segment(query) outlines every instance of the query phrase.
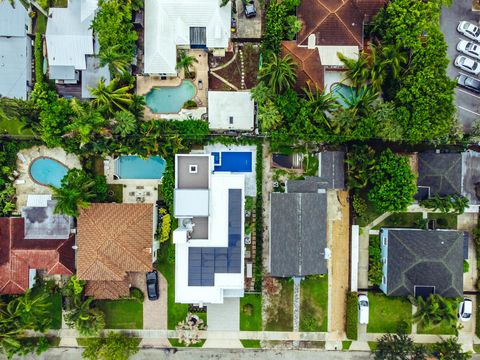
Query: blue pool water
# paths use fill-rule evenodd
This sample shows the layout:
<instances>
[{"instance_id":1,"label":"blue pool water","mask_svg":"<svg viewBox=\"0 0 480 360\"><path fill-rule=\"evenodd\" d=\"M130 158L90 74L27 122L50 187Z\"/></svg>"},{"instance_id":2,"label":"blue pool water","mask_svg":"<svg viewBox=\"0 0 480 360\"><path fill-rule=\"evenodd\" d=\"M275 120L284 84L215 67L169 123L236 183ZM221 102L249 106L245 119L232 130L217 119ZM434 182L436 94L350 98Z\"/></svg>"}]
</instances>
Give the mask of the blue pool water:
<instances>
[{"instance_id":1,"label":"blue pool water","mask_svg":"<svg viewBox=\"0 0 480 360\"><path fill-rule=\"evenodd\" d=\"M67 174L68 168L64 165L58 161L50 158L44 157L40 157L33 160L30 166L30 170L29 170L31 178L38 183L46 186L51 185L56 187L60 187L62 178Z\"/></svg>"},{"instance_id":2,"label":"blue pool water","mask_svg":"<svg viewBox=\"0 0 480 360\"><path fill-rule=\"evenodd\" d=\"M242 172L252 172L252 152L212 152L212 156L214 157L214 170L217 171Z\"/></svg>"},{"instance_id":3,"label":"blue pool water","mask_svg":"<svg viewBox=\"0 0 480 360\"><path fill-rule=\"evenodd\" d=\"M195 93L195 87L191 81L183 80L180 86L164 87L153 88L150 92L146 94L145 99L147 106L155 113L178 113L182 108L184 103L194 97Z\"/></svg>"},{"instance_id":4,"label":"blue pool water","mask_svg":"<svg viewBox=\"0 0 480 360\"><path fill-rule=\"evenodd\" d=\"M123 179L161 179L165 170L165 160L158 156L152 156L145 160L138 156L121 156L116 162L116 175Z\"/></svg>"}]
</instances>

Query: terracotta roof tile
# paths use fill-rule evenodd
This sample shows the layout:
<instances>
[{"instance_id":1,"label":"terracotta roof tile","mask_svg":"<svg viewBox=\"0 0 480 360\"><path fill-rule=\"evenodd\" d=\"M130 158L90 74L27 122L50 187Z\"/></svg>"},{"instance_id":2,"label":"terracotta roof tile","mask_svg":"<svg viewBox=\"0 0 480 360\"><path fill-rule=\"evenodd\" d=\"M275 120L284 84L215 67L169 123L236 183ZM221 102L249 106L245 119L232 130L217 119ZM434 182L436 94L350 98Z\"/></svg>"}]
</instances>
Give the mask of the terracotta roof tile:
<instances>
[{"instance_id":1,"label":"terracotta roof tile","mask_svg":"<svg viewBox=\"0 0 480 360\"><path fill-rule=\"evenodd\" d=\"M302 29L298 35L297 39L297 44L307 45L309 35L316 34L316 44L327 46L335 45L344 46L354 46L363 47L363 26L364 22L378 12L385 5L385 0L303 0L297 10L297 15L303 24Z\"/></svg>"},{"instance_id":2,"label":"terracotta roof tile","mask_svg":"<svg viewBox=\"0 0 480 360\"><path fill-rule=\"evenodd\" d=\"M83 209L77 221L77 275L79 279L114 282L123 281L127 272L137 272L150 271L152 267L152 256L151 252L153 232L153 204L93 204L87 209Z\"/></svg>"},{"instance_id":3,"label":"terracotta roof tile","mask_svg":"<svg viewBox=\"0 0 480 360\"><path fill-rule=\"evenodd\" d=\"M307 81L312 85L312 89L315 89L314 84L318 85L319 89L323 89L324 81L324 68L321 63L320 57L317 49L309 49L305 47L300 47L293 41L283 41L281 49L283 57L288 54L294 59L298 66L297 71L297 80L295 86L295 91L300 91L308 86Z\"/></svg>"},{"instance_id":4,"label":"terracotta roof tile","mask_svg":"<svg viewBox=\"0 0 480 360\"><path fill-rule=\"evenodd\" d=\"M0 294L22 294L28 289L29 281L29 269L44 269L49 274L62 274L69 275L74 273L75 267L75 255L72 247L75 243L73 234L67 240L35 239L24 239L24 218L0 218Z\"/></svg>"},{"instance_id":5,"label":"terracotta roof tile","mask_svg":"<svg viewBox=\"0 0 480 360\"><path fill-rule=\"evenodd\" d=\"M97 299L116 299L129 296L130 288L130 280L127 275L122 281L88 281L85 288L85 293L87 296L91 296Z\"/></svg>"}]
</instances>

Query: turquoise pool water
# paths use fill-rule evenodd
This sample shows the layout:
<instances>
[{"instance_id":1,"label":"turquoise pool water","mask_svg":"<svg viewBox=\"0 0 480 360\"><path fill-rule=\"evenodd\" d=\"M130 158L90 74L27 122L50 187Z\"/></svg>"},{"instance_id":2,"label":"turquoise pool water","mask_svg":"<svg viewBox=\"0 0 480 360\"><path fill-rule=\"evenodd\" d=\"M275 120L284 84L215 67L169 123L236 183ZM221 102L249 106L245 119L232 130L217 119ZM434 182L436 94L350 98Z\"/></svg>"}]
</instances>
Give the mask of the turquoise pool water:
<instances>
[{"instance_id":1,"label":"turquoise pool water","mask_svg":"<svg viewBox=\"0 0 480 360\"><path fill-rule=\"evenodd\" d=\"M147 159L143 159L138 156L121 156L116 161L116 173L119 178L124 179L161 179L165 170L165 160L158 156L152 156Z\"/></svg>"},{"instance_id":2,"label":"turquoise pool water","mask_svg":"<svg viewBox=\"0 0 480 360\"><path fill-rule=\"evenodd\" d=\"M60 187L62 178L68 173L68 169L65 165L58 161L50 158L44 157L40 157L33 160L30 166L29 172L32 179L38 183L46 186L51 185L56 187Z\"/></svg>"},{"instance_id":3,"label":"turquoise pool water","mask_svg":"<svg viewBox=\"0 0 480 360\"><path fill-rule=\"evenodd\" d=\"M153 88L150 92L146 94L145 99L147 106L155 113L178 113L182 108L184 103L194 97L195 93L195 87L191 81L183 80L180 86L170 87L163 87Z\"/></svg>"}]
</instances>

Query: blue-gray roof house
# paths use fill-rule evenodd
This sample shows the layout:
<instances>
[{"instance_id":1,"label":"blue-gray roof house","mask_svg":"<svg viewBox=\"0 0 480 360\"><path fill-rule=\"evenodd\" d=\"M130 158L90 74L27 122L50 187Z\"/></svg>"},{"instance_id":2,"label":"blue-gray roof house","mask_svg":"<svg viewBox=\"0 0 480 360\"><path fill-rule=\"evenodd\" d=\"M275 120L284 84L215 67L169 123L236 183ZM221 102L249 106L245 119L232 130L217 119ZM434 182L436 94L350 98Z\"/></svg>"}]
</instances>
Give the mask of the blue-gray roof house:
<instances>
[{"instance_id":1,"label":"blue-gray roof house","mask_svg":"<svg viewBox=\"0 0 480 360\"><path fill-rule=\"evenodd\" d=\"M31 84L31 67L32 41L27 35L31 20L28 15L27 11L19 1L15 0L13 8L9 1L0 1L0 96L23 99L27 99L27 92L30 88Z\"/></svg>"}]
</instances>

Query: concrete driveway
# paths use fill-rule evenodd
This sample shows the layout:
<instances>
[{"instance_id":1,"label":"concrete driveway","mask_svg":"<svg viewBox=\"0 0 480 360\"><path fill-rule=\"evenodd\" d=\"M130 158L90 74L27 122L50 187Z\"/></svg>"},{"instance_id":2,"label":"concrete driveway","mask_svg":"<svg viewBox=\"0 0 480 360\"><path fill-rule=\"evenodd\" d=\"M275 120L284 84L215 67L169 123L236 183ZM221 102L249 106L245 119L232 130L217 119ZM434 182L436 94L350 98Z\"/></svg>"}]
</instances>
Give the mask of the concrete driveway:
<instances>
[{"instance_id":1,"label":"concrete driveway","mask_svg":"<svg viewBox=\"0 0 480 360\"><path fill-rule=\"evenodd\" d=\"M166 280L160 272L158 273L159 279L159 288L160 296L158 300L150 301L147 296L146 285L146 273L131 273L131 286L138 288L144 293L145 297L143 305L143 329L158 329L163 330L168 328L167 317L168 306L167 297L167 284Z\"/></svg>"},{"instance_id":2,"label":"concrete driveway","mask_svg":"<svg viewBox=\"0 0 480 360\"><path fill-rule=\"evenodd\" d=\"M242 0L235 0L237 13L236 11L235 17L237 21L237 31L233 36L239 39L260 39L262 35L262 15L263 11L260 5L258 0L255 0L254 2L257 13L255 17L250 18L246 18L245 14Z\"/></svg>"},{"instance_id":3,"label":"concrete driveway","mask_svg":"<svg viewBox=\"0 0 480 360\"><path fill-rule=\"evenodd\" d=\"M462 71L454 66L453 62L458 54L456 47L460 39L467 39L460 34L456 29L459 22L463 20L470 21L477 24L480 18L480 13L475 13L471 11L471 0L455 0L450 7L444 7L442 11L441 20L441 29L444 35L446 43L448 44L448 57L450 61L447 71L447 75L454 80ZM468 132L471 128L472 123L475 119L480 118L480 97L470 91L463 88L457 88L455 91L455 101L457 109L457 115L460 121L463 125L464 131Z\"/></svg>"}]
</instances>

